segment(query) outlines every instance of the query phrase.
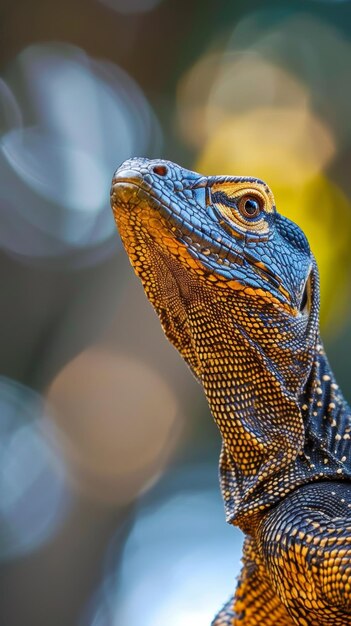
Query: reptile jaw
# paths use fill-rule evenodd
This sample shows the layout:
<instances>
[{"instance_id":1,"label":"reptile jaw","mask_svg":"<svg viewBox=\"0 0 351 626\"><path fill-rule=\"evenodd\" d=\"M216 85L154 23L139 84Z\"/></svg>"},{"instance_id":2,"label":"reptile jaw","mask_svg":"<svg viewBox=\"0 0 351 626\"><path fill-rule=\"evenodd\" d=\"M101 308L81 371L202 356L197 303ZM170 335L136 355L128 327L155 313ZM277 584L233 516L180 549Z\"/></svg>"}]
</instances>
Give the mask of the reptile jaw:
<instances>
[{"instance_id":1,"label":"reptile jaw","mask_svg":"<svg viewBox=\"0 0 351 626\"><path fill-rule=\"evenodd\" d=\"M163 218L163 225L165 230L180 244L186 244L187 249L191 249L195 257L203 256L214 261L220 265L229 267L233 263L242 265L245 260L238 249L223 242L224 237L219 237L214 241L208 228L208 233L202 232L191 224L182 219L175 213L174 209L171 205L161 201L149 190L143 186L127 178L114 179L111 190L111 202L116 221L118 220L118 210L122 207L126 209L133 210L137 207L138 192L143 195L150 211L153 211L155 219ZM145 227L150 230L146 222Z\"/></svg>"},{"instance_id":2,"label":"reptile jaw","mask_svg":"<svg viewBox=\"0 0 351 626\"><path fill-rule=\"evenodd\" d=\"M113 181L111 192L111 204L116 222L128 251L131 239L138 240L139 245L145 245L146 239L160 250L166 258L174 259L189 267L199 275L207 274L202 265L201 259L214 262L227 268L234 263L242 264L243 260L239 253L219 245L209 247L210 243L206 236L184 220L182 220L172 211L172 207L162 202L141 185L129 179L125 178ZM218 276L218 280L225 281L224 277ZM230 279L229 269L227 279Z\"/></svg>"},{"instance_id":3,"label":"reptile jaw","mask_svg":"<svg viewBox=\"0 0 351 626\"><path fill-rule=\"evenodd\" d=\"M289 293L282 287L280 279L261 264L257 264L255 257L246 250L239 250L232 245L225 245L220 235L215 242L210 227L202 224L202 232L177 214L172 205L161 201L142 179L124 175L113 178L111 190L111 204L118 229L135 270L145 285L144 274L149 253L143 254L152 246L165 258L169 259L169 266L180 266L192 274L196 280L224 289L251 293L252 291L244 281L236 278L235 268L242 266L245 262L249 264L253 271L267 282L267 291L260 289L258 295L295 316L297 311L292 307ZM281 294L279 299L269 294L268 284L273 285ZM179 282L179 272L173 274L181 292L183 287Z\"/></svg>"},{"instance_id":4,"label":"reptile jaw","mask_svg":"<svg viewBox=\"0 0 351 626\"><path fill-rule=\"evenodd\" d=\"M196 216L197 209L194 211L194 200L176 198L176 202L172 201L173 193L169 194L169 189L160 187L160 192L154 188L149 174L142 174L138 168L133 169L133 160L130 167L123 165L116 171L112 181L111 194L111 204L117 224L119 224L119 208L132 212L138 212L138 204L144 212L149 212L153 219L159 219L160 223L155 228L140 214L144 229L169 253L174 253L175 246L184 247L197 262L195 269L199 269L203 266L217 275L218 280L226 281L235 279L235 266L243 265L245 261L245 255L237 242L243 235L228 225L226 220L221 218L216 209L211 206L211 179L199 176L183 185L182 191L195 195L201 194L201 201L197 200L207 214L208 224L201 217L201 212ZM160 231L167 240L165 246L160 235ZM174 245L170 246L170 237L174 240ZM190 267L194 269L194 263L190 263ZM216 232L219 226L220 233Z\"/></svg>"},{"instance_id":5,"label":"reptile jaw","mask_svg":"<svg viewBox=\"0 0 351 626\"><path fill-rule=\"evenodd\" d=\"M173 222L167 210L158 200L142 187L129 179L113 181L111 192L111 204L115 220L124 245L129 256L135 271L148 291L149 297L153 297L152 292L156 283L150 276L154 271L163 276L160 284L167 285L168 291L163 292L162 298L167 299L170 294L177 295L181 298L190 294L187 288L189 265L199 273L203 273L200 263L192 258L185 241L182 241L183 233Z\"/></svg>"}]
</instances>

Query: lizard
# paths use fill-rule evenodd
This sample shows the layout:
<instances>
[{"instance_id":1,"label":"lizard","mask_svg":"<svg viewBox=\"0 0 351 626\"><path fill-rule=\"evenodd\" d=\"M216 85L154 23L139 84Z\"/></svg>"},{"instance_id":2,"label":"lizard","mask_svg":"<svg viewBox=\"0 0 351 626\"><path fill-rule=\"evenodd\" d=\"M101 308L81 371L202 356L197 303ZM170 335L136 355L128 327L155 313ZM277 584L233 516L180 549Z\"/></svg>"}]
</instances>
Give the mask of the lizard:
<instances>
[{"instance_id":1,"label":"lizard","mask_svg":"<svg viewBox=\"0 0 351 626\"><path fill-rule=\"evenodd\" d=\"M336 382L325 353L319 331L319 280L317 266L306 236L298 226L278 212L272 191L264 181L253 177L233 176L204 176L162 159L133 158L124 162L114 173L111 190L111 204L115 220L130 261L159 317L166 336L179 352L203 388L212 414L221 434L220 481L227 522L239 527L245 534L242 569L236 591L212 622L212 626L284 626L351 625L351 412Z\"/></svg>"}]
</instances>

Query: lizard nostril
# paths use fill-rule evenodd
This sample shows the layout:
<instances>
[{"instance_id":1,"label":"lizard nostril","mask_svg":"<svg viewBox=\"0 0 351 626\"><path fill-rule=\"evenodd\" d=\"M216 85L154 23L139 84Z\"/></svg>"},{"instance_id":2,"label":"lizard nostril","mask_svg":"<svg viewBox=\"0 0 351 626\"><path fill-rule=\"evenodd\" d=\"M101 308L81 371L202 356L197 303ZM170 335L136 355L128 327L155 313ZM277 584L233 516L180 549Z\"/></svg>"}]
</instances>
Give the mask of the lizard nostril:
<instances>
[{"instance_id":1,"label":"lizard nostril","mask_svg":"<svg viewBox=\"0 0 351 626\"><path fill-rule=\"evenodd\" d=\"M162 165L158 165L153 168L153 172L158 175L161 176L166 176L168 172L168 170L166 166Z\"/></svg>"}]
</instances>

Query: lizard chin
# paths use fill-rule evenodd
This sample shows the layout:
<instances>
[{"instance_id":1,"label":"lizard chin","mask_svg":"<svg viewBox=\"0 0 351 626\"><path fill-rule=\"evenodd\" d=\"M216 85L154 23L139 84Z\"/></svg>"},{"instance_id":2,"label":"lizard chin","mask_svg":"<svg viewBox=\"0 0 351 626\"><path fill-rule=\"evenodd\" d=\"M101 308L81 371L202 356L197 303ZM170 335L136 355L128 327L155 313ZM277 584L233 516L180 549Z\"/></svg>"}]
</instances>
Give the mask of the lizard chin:
<instances>
[{"instance_id":1,"label":"lizard chin","mask_svg":"<svg viewBox=\"0 0 351 626\"><path fill-rule=\"evenodd\" d=\"M192 334L189 325L188 311L199 291L199 281L193 263L197 264L186 250L173 236L170 224L152 204L146 194L139 192L137 202L135 196L135 188L118 183L118 190L115 184L112 205L114 215L123 243L135 272L140 279L149 300L158 314L164 331L168 338L180 352L197 378L200 374L201 366L193 344ZM190 274L188 260L193 264Z\"/></svg>"},{"instance_id":2,"label":"lizard chin","mask_svg":"<svg viewBox=\"0 0 351 626\"><path fill-rule=\"evenodd\" d=\"M181 227L166 210L160 201L149 194L148 191L128 180L119 180L113 184L111 191L111 204L115 220L125 248L135 271L141 280L146 291L153 304L157 302L159 297L164 301L168 301L177 292L183 305L191 299L193 289L215 284L221 288L232 290L235 282L234 289L244 289L245 286L209 270L203 264L199 251L200 245L193 236L192 245L189 245L188 231L185 224ZM164 288L160 294L156 286L161 284ZM152 294L153 290L157 290L157 294Z\"/></svg>"}]
</instances>

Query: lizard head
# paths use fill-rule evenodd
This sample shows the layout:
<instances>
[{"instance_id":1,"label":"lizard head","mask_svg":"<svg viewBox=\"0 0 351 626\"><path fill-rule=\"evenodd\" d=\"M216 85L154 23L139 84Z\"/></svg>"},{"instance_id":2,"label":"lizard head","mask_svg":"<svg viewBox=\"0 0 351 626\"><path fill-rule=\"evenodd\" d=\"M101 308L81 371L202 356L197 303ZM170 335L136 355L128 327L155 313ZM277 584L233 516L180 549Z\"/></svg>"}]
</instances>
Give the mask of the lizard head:
<instances>
[{"instance_id":1,"label":"lizard head","mask_svg":"<svg viewBox=\"0 0 351 626\"><path fill-rule=\"evenodd\" d=\"M242 309L251 307L248 318L262 318L261 310L265 311L268 319L272 318L265 331L268 336L276 321L283 320L286 327L292 323L300 334L305 334L318 324L319 293L317 272L307 239L298 226L277 212L273 195L266 183L252 177L203 176L168 161L136 158L124 162L114 174L111 191L111 203L118 228L134 269L141 279L147 295L159 314L166 333L180 351L187 344L184 333L188 306L194 304L201 292L206 292L207 299L229 303L233 298L242 304ZM181 342L176 338L183 328Z\"/></svg>"}]
</instances>

